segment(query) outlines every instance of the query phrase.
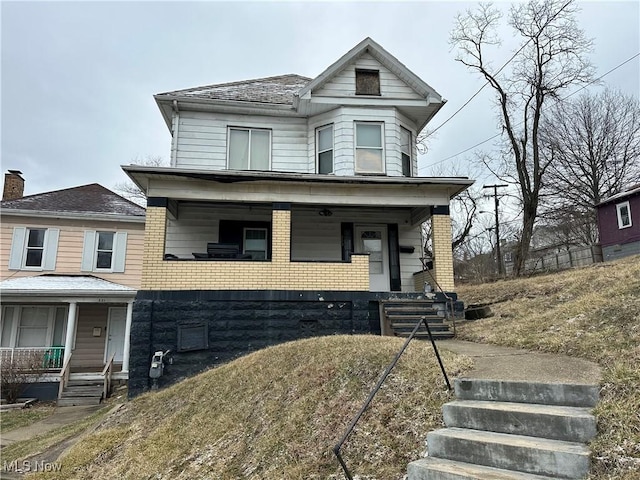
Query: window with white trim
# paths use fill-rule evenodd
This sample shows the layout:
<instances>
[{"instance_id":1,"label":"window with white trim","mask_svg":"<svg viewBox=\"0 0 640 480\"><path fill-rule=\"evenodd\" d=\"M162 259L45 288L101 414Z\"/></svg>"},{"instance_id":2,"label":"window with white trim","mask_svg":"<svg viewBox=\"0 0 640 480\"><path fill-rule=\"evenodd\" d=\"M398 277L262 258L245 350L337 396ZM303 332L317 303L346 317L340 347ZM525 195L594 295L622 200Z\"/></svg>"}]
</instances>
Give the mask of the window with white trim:
<instances>
[{"instance_id":1,"label":"window with white trim","mask_svg":"<svg viewBox=\"0 0 640 480\"><path fill-rule=\"evenodd\" d=\"M38 271L49 270L55 270L59 230L50 228L14 227L9 260L9 270L34 270Z\"/></svg>"},{"instance_id":2,"label":"window with white trim","mask_svg":"<svg viewBox=\"0 0 640 480\"><path fill-rule=\"evenodd\" d=\"M333 125L329 125L318 128L316 132L317 158L317 171L321 174L329 174L333 172L334 133Z\"/></svg>"},{"instance_id":3,"label":"window with white trim","mask_svg":"<svg viewBox=\"0 0 640 480\"><path fill-rule=\"evenodd\" d=\"M64 346L68 311L67 306L49 305L7 305L2 308L2 320L0 346L9 348L20 347L39 347Z\"/></svg>"},{"instance_id":4,"label":"window with white trim","mask_svg":"<svg viewBox=\"0 0 640 480\"><path fill-rule=\"evenodd\" d=\"M271 130L251 128L229 127L228 138L228 168L235 170L270 170L271 148Z\"/></svg>"},{"instance_id":5,"label":"window with white trim","mask_svg":"<svg viewBox=\"0 0 640 480\"><path fill-rule=\"evenodd\" d=\"M411 133L407 128L400 127L401 132L400 138L401 144L400 144L402 167L402 175L407 177L411 177L412 154Z\"/></svg>"},{"instance_id":6,"label":"window with white trim","mask_svg":"<svg viewBox=\"0 0 640 480\"><path fill-rule=\"evenodd\" d=\"M632 222L630 205L628 201L624 202L616 205L617 216L618 224L619 229L627 228L632 226Z\"/></svg>"},{"instance_id":7,"label":"window with white trim","mask_svg":"<svg viewBox=\"0 0 640 480\"><path fill-rule=\"evenodd\" d=\"M251 255L251 259L256 260L263 260L267 259L268 249L268 239L267 237L268 233L266 228L244 228L243 235L243 253Z\"/></svg>"},{"instance_id":8,"label":"window with white trim","mask_svg":"<svg viewBox=\"0 0 640 480\"><path fill-rule=\"evenodd\" d=\"M375 174L384 173L383 123L361 122L355 122L355 172L362 174Z\"/></svg>"},{"instance_id":9,"label":"window with white trim","mask_svg":"<svg viewBox=\"0 0 640 480\"><path fill-rule=\"evenodd\" d=\"M81 264L81 271L92 272L115 273L123 273L125 270L127 238L127 232L91 231L84 231L84 242L82 259Z\"/></svg>"}]
</instances>

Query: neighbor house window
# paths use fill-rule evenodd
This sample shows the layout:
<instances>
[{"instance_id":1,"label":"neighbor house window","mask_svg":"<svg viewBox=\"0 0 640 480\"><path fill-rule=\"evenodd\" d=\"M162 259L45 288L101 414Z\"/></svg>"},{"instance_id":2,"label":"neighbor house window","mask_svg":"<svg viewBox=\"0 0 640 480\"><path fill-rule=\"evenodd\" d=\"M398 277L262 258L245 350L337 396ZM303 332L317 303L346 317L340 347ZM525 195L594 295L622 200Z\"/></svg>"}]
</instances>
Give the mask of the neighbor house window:
<instances>
[{"instance_id":1,"label":"neighbor house window","mask_svg":"<svg viewBox=\"0 0 640 480\"><path fill-rule=\"evenodd\" d=\"M355 69L356 88L355 91L356 95L373 95L380 96L380 75L379 71L375 70Z\"/></svg>"},{"instance_id":2,"label":"neighbor house window","mask_svg":"<svg viewBox=\"0 0 640 480\"><path fill-rule=\"evenodd\" d=\"M317 155L318 173L323 174L328 174L333 172L333 157L334 143L333 124L317 129L317 136L316 140L317 148Z\"/></svg>"},{"instance_id":3,"label":"neighbor house window","mask_svg":"<svg viewBox=\"0 0 640 480\"><path fill-rule=\"evenodd\" d=\"M383 125L379 123L375 123L355 122L355 173L384 173Z\"/></svg>"},{"instance_id":4,"label":"neighbor house window","mask_svg":"<svg viewBox=\"0 0 640 480\"><path fill-rule=\"evenodd\" d=\"M229 129L228 154L228 168L236 170L269 170L271 149L271 131L265 129L243 128L233 127Z\"/></svg>"},{"instance_id":5,"label":"neighbor house window","mask_svg":"<svg viewBox=\"0 0 640 480\"><path fill-rule=\"evenodd\" d=\"M616 205L617 213L618 225L620 229L627 228L632 226L632 221L631 214L630 205L628 201L621 203Z\"/></svg>"},{"instance_id":6,"label":"neighbor house window","mask_svg":"<svg viewBox=\"0 0 640 480\"><path fill-rule=\"evenodd\" d=\"M9 262L9 270L55 270L57 247L59 233L58 229L15 227L13 233Z\"/></svg>"},{"instance_id":7,"label":"neighbor house window","mask_svg":"<svg viewBox=\"0 0 640 480\"><path fill-rule=\"evenodd\" d=\"M268 249L268 232L266 228L245 228L243 235L243 253L250 254L253 260L263 260L267 259Z\"/></svg>"},{"instance_id":8,"label":"neighbor house window","mask_svg":"<svg viewBox=\"0 0 640 480\"><path fill-rule=\"evenodd\" d=\"M60 346L64 344L68 308L64 306L52 306L13 305L2 307L2 323L0 343L2 347L37 347Z\"/></svg>"},{"instance_id":9,"label":"neighbor house window","mask_svg":"<svg viewBox=\"0 0 640 480\"><path fill-rule=\"evenodd\" d=\"M410 177L411 175L411 165L412 161L411 156L412 147L411 142L411 132L405 128L401 127L401 134L400 138L401 142L401 149L402 172L403 176Z\"/></svg>"},{"instance_id":10,"label":"neighbor house window","mask_svg":"<svg viewBox=\"0 0 640 480\"><path fill-rule=\"evenodd\" d=\"M121 273L125 271L126 254L127 236L127 232L91 231L84 231L84 243L81 270L89 272L100 272Z\"/></svg>"},{"instance_id":11,"label":"neighbor house window","mask_svg":"<svg viewBox=\"0 0 640 480\"><path fill-rule=\"evenodd\" d=\"M25 256L25 267L42 267L46 229L28 229Z\"/></svg>"}]
</instances>

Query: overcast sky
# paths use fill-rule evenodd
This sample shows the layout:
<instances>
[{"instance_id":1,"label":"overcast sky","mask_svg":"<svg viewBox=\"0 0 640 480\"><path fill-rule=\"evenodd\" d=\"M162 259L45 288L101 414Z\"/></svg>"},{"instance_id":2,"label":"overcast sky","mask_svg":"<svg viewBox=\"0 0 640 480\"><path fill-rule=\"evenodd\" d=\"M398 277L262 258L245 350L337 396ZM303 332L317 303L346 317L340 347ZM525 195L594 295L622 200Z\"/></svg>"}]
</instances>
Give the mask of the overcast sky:
<instances>
[{"instance_id":1,"label":"overcast sky","mask_svg":"<svg viewBox=\"0 0 640 480\"><path fill-rule=\"evenodd\" d=\"M218 2L1 2L1 157L3 173L8 169L22 170L26 180L25 195L96 182L110 188L127 178L119 166L150 156L161 156L168 161L170 152L170 134L153 99L153 94L189 87L291 73L314 77L369 35L449 101L429 125L436 128L473 95L484 82L457 62L447 39L456 14L477 4L465 2ZM595 43L592 59L599 76L640 52L640 13L637 1L581 2L580 25ZM487 89L442 128L431 142L428 154L420 157L420 173L429 172L427 167L497 134L491 91ZM638 97L640 89L640 70L638 57L604 78L605 83ZM508 36L494 63L501 64L520 46L518 39ZM460 165L462 174L468 153L442 163ZM587 91L598 92L604 87L593 87ZM482 147L490 151L491 141Z\"/></svg>"}]
</instances>

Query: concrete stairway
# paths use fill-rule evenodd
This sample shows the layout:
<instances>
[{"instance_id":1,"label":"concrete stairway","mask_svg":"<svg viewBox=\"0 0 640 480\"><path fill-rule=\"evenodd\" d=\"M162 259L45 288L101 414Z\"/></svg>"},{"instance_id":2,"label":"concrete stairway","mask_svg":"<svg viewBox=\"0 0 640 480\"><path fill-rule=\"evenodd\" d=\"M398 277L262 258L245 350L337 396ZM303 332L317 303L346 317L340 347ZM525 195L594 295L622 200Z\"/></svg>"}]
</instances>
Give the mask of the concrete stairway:
<instances>
[{"instance_id":1,"label":"concrete stairway","mask_svg":"<svg viewBox=\"0 0 640 480\"><path fill-rule=\"evenodd\" d=\"M416 324L425 316L432 334L435 339L441 339L452 338L454 335L448 323L445 322L445 318L444 311L440 311L433 308L433 302L421 300L404 300L392 302L384 302L382 306L383 314L394 335L404 337L409 336ZM427 330L423 325L416 333L415 338L429 338Z\"/></svg>"},{"instance_id":2,"label":"concrete stairway","mask_svg":"<svg viewBox=\"0 0 640 480\"><path fill-rule=\"evenodd\" d=\"M408 480L504 480L583 479L589 474L589 450L585 444L596 435L596 420L589 412L598 402L598 387L593 385L553 384L490 380L456 379L454 383L457 400L442 406L446 428L430 432L427 437L428 457L411 463L408 468Z\"/></svg>"},{"instance_id":3,"label":"concrete stairway","mask_svg":"<svg viewBox=\"0 0 640 480\"><path fill-rule=\"evenodd\" d=\"M60 397L57 402L58 406L97 405L101 402L103 394L103 382L99 380L89 380L80 379L76 380L70 380L65 387Z\"/></svg>"}]
</instances>

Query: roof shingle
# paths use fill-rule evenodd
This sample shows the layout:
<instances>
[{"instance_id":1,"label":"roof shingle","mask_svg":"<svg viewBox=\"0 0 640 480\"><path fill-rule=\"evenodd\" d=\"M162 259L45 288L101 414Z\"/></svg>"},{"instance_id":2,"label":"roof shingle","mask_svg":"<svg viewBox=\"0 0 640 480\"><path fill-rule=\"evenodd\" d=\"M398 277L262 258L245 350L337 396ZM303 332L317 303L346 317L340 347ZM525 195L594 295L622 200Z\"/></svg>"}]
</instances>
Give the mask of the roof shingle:
<instances>
[{"instance_id":1,"label":"roof shingle","mask_svg":"<svg viewBox=\"0 0 640 480\"><path fill-rule=\"evenodd\" d=\"M123 215L141 217L145 217L145 209L104 187L97 183L26 196L18 199L0 201L0 209L5 210L23 210L43 212L98 214Z\"/></svg>"},{"instance_id":2,"label":"roof shingle","mask_svg":"<svg viewBox=\"0 0 640 480\"><path fill-rule=\"evenodd\" d=\"M190 97L206 99L253 102L274 104L293 105L293 96L312 80L309 78L294 74L283 75L270 77L190 88L162 93L156 96Z\"/></svg>"}]
</instances>

